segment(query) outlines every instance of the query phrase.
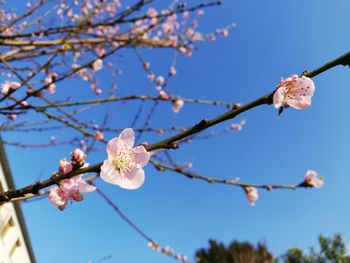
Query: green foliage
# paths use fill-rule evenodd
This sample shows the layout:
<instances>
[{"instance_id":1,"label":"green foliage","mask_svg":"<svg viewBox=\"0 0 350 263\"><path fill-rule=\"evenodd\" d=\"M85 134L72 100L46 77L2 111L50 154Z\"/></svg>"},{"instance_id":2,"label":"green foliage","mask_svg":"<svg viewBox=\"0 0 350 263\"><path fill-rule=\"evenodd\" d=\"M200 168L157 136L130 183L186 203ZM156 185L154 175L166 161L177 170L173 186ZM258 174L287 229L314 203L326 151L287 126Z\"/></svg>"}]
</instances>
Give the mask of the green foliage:
<instances>
[{"instance_id":1,"label":"green foliage","mask_svg":"<svg viewBox=\"0 0 350 263\"><path fill-rule=\"evenodd\" d=\"M208 249L201 249L196 252L197 262L200 263L275 263L276 261L270 252L266 248L265 244L260 244L256 247L247 242L241 243L237 241L233 241L227 248L223 243L218 243L214 240L209 240L209 245L210 245Z\"/></svg>"},{"instance_id":2,"label":"green foliage","mask_svg":"<svg viewBox=\"0 0 350 263\"><path fill-rule=\"evenodd\" d=\"M346 246L342 236L339 234L335 234L334 237L327 238L322 235L319 236L320 251L316 252L314 248L311 248L309 254L304 254L300 248L292 248L288 250L286 254L282 256L283 263L350 263L350 256L346 254Z\"/></svg>"}]
</instances>

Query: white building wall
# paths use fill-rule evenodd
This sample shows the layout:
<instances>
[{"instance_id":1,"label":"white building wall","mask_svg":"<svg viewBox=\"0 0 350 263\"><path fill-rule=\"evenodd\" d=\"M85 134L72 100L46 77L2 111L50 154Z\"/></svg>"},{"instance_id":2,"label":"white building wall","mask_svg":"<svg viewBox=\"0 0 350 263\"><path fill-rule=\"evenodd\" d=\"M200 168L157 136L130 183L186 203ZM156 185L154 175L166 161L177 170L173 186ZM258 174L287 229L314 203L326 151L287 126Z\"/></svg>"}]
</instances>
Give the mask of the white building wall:
<instances>
[{"instance_id":1,"label":"white building wall","mask_svg":"<svg viewBox=\"0 0 350 263\"><path fill-rule=\"evenodd\" d=\"M33 263L30 258L27 245L25 241L17 214L13 203L7 203L0 206L0 263ZM4 170L0 162L0 191L8 191L8 184L5 179Z\"/></svg>"}]
</instances>

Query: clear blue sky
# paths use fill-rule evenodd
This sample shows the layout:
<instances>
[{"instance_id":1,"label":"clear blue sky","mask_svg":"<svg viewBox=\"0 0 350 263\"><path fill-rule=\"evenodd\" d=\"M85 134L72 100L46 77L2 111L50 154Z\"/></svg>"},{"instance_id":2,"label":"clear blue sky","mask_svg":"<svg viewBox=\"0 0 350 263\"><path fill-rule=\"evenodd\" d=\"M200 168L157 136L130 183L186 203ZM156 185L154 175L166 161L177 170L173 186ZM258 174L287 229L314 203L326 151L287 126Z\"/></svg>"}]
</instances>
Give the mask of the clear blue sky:
<instances>
[{"instance_id":1,"label":"clear blue sky","mask_svg":"<svg viewBox=\"0 0 350 263\"><path fill-rule=\"evenodd\" d=\"M273 106L262 106L239 116L237 120L246 119L247 123L241 133L234 132L204 141L197 141L182 147L172 154L177 161L193 161L195 171L217 178L229 178L240 177L242 182L287 184L301 182L306 170L313 169L326 178L323 189L260 191L260 198L254 207L249 206L241 189L222 185L208 184L171 173L159 173L149 165L146 169L146 181L143 187L136 191L127 191L98 181L98 185L110 196L131 219L154 239L192 257L196 249L207 246L207 239L212 238L227 243L234 239L253 242L265 241L272 252L278 255L294 245L305 249L316 244L318 234L331 235L340 231L350 242L349 173L350 131L349 90L350 68L338 67L314 78L316 89L311 108L303 111L288 109L279 117ZM231 101L248 102L273 90L280 78L314 69L326 62L350 50L350 2L346 0L242 1L226 0L222 6L205 10L200 26L203 33L234 22L238 25L230 33L229 37L215 42L201 44L190 60L180 55L177 66L178 75L168 84L171 91L184 97ZM174 262L148 249L144 241L96 194L87 195L84 202L71 204L62 213L46 200L24 204L23 208L33 246L38 262L85 262L89 259L96 260L108 255L112 256L111 262ZM7 147L8 157L17 186L23 186L36 180L42 170L45 178L57 169L59 158L69 157L70 147L47 149L22 149ZM125 74L117 81L121 94L130 94L130 89L136 87L149 94L153 93L152 86L141 71L133 52L124 52L114 63L119 63ZM177 118L177 124L187 126L193 124L204 117L212 118L223 110L209 107L186 105ZM169 68L172 53L163 50L152 53L148 51L144 53L160 75ZM37 135L16 133L5 133L4 139L37 141L52 134ZM124 114L122 109L113 108L117 126L124 127L131 123L130 115ZM163 110L156 113L156 123L171 123L172 113L168 104ZM101 162L105 157L105 151L90 153L89 163ZM143 139L154 143L159 136L147 136ZM220 130L231 123L227 122L210 130ZM101 78L101 85L108 84L108 78ZM68 90L69 82L62 89Z\"/></svg>"}]
</instances>

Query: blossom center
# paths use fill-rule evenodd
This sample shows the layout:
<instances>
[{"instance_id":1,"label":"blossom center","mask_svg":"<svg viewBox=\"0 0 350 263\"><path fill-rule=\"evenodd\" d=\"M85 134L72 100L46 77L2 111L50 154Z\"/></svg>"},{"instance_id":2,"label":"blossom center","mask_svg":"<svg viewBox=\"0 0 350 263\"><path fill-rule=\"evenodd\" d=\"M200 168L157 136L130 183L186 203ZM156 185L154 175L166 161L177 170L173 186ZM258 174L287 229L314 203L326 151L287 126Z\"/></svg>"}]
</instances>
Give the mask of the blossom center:
<instances>
[{"instance_id":1,"label":"blossom center","mask_svg":"<svg viewBox=\"0 0 350 263\"><path fill-rule=\"evenodd\" d=\"M135 155L132 150L132 149L123 148L122 150L113 156L112 163L112 164L117 172L118 171L121 175L124 175L122 174L131 170L131 169L134 165L134 155Z\"/></svg>"}]
</instances>

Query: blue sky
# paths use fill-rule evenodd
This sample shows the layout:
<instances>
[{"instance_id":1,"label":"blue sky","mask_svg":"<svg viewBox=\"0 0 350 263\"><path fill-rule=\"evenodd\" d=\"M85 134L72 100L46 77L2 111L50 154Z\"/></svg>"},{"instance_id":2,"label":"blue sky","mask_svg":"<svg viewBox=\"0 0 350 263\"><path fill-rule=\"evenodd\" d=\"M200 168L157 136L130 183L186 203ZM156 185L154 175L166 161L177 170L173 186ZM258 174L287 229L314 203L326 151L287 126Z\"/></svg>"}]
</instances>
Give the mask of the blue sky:
<instances>
[{"instance_id":1,"label":"blue sky","mask_svg":"<svg viewBox=\"0 0 350 263\"><path fill-rule=\"evenodd\" d=\"M305 249L316 244L318 234L330 235L340 231L349 242L350 236L349 220L350 215L349 200L350 113L348 108L350 75L349 68L338 67L314 78L316 89L312 105L309 109L301 111L288 109L279 117L274 106L262 106L237 117L237 121L244 119L248 121L240 133L233 132L204 141L197 141L184 145L172 153L176 161L193 161L193 169L205 175L220 178L240 177L242 182L287 184L301 182L307 169L313 169L325 178L325 186L321 189L260 191L260 198L254 207L249 206L241 189L223 185L208 184L171 173L159 173L149 165L146 169L146 181L143 187L136 191L128 191L97 181L98 186L115 201L124 212L152 238L164 245L168 245L192 258L196 249L207 246L207 239L212 238L227 243L234 239L253 242L265 241L272 252L278 255L294 245ZM180 56L176 67L178 73L169 84L169 90L184 97L241 102L246 103L273 90L280 78L314 69L348 51L350 42L349 1L343 0L326 1L310 0L280 1L276 0L260 1L246 1L226 0L223 5L206 10L199 27L206 33L234 22L238 24L230 33L229 37L212 43L202 43L191 59ZM112 256L111 262L170 262L174 261L148 249L146 243L94 192L87 196L85 202L70 204L63 213L52 206L46 199L22 205L36 257L39 262L85 262L89 259L96 260L108 255ZM34 182L42 170L45 178L56 170L60 158L69 156L70 146L48 149L22 149L7 147L8 158L18 187ZM126 52L113 62L121 65L124 73L117 82L121 94L128 94L136 88L149 94L156 94L142 72L133 52ZM176 118L178 125L189 126L204 117L211 118L222 112L222 108L186 105ZM162 50L153 52L141 51L160 75L168 71L173 52ZM38 141L49 134L4 133L4 138L9 141L20 140ZM169 104L155 114L155 124L171 123L173 117ZM111 108L116 110L115 121L122 128L131 123L131 115L119 108ZM103 150L89 154L88 162L93 163L102 161L106 155ZM211 131L220 130L236 120L215 126ZM156 142L160 137L156 135L142 138L149 142ZM101 85L108 85L109 78L101 72ZM71 92L66 81L63 92ZM78 97L78 93L73 92L72 96ZM72 135L68 131L63 137Z\"/></svg>"}]
</instances>

